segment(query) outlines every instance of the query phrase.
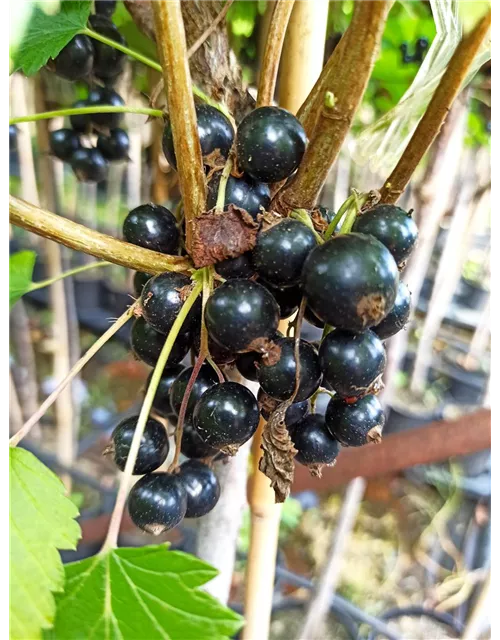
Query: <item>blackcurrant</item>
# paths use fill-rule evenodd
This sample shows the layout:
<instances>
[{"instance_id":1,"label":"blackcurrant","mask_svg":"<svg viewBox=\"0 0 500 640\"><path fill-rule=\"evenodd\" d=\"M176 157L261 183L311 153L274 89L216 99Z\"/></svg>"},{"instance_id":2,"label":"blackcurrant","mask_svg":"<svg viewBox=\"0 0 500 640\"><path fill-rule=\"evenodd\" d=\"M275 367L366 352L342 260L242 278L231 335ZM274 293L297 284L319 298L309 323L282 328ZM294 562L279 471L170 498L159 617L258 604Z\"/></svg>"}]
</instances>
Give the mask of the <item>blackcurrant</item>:
<instances>
[{"instance_id":1,"label":"blackcurrant","mask_svg":"<svg viewBox=\"0 0 500 640\"><path fill-rule=\"evenodd\" d=\"M239 354L236 359L235 363L238 371L242 376L248 380L255 382L257 381L257 364L260 359L260 355L255 352L249 352L247 353Z\"/></svg>"},{"instance_id":2,"label":"blackcurrant","mask_svg":"<svg viewBox=\"0 0 500 640\"><path fill-rule=\"evenodd\" d=\"M168 419L169 415L174 413L170 401L170 391L173 383L176 378L185 368L181 365L174 365L165 368L160 379L153 401L153 407L159 415ZM146 388L148 388L152 378L153 372L151 372L146 383Z\"/></svg>"},{"instance_id":3,"label":"blackcurrant","mask_svg":"<svg viewBox=\"0 0 500 640\"><path fill-rule=\"evenodd\" d=\"M98 183L106 180L108 176L109 166L107 161L97 149L93 148L79 148L71 155L71 167L78 180L84 182L93 182Z\"/></svg>"},{"instance_id":4,"label":"blackcurrant","mask_svg":"<svg viewBox=\"0 0 500 640\"><path fill-rule=\"evenodd\" d=\"M241 122L237 130L236 145L239 168L258 182L271 183L280 181L290 176L299 166L305 151L307 140L304 129L296 117L286 110L276 107L261 107L250 112Z\"/></svg>"},{"instance_id":5,"label":"blackcurrant","mask_svg":"<svg viewBox=\"0 0 500 640\"><path fill-rule=\"evenodd\" d=\"M284 287L296 285L299 281L304 262L311 251L317 244L313 231L297 220L291 219L285 219L266 230L259 233L255 247L252 253L253 264L260 277L276 287Z\"/></svg>"},{"instance_id":6,"label":"blackcurrant","mask_svg":"<svg viewBox=\"0 0 500 640\"><path fill-rule=\"evenodd\" d=\"M94 61L94 50L92 44L91 39L85 35L78 34L74 37L60 52L54 60L54 67L56 74L69 80L78 80L87 77L92 69Z\"/></svg>"},{"instance_id":7,"label":"blackcurrant","mask_svg":"<svg viewBox=\"0 0 500 640\"><path fill-rule=\"evenodd\" d=\"M317 316L312 310L309 305L306 305L304 312L304 319L312 325L320 329L323 329L325 325L324 321L320 320Z\"/></svg>"},{"instance_id":8,"label":"blackcurrant","mask_svg":"<svg viewBox=\"0 0 500 640\"><path fill-rule=\"evenodd\" d=\"M141 297L143 316L147 323L157 331L164 334L168 334L183 305L192 284L190 278L182 274L173 272L167 272L153 277L145 284ZM201 310L201 300L199 297L190 310L181 328L181 332L187 332L194 328L199 321Z\"/></svg>"},{"instance_id":9,"label":"blackcurrant","mask_svg":"<svg viewBox=\"0 0 500 640\"><path fill-rule=\"evenodd\" d=\"M299 307L302 297L302 292L299 286L295 286L287 287L283 289L277 288L262 280L260 283L270 291L278 305L280 310L280 319L288 319Z\"/></svg>"},{"instance_id":10,"label":"blackcurrant","mask_svg":"<svg viewBox=\"0 0 500 640\"><path fill-rule=\"evenodd\" d=\"M235 258L230 258L220 262L215 265L215 271L225 279L240 278L249 278L255 273L249 251Z\"/></svg>"},{"instance_id":11,"label":"blackcurrant","mask_svg":"<svg viewBox=\"0 0 500 640\"><path fill-rule=\"evenodd\" d=\"M334 327L354 331L361 331L378 323L389 313L395 301L399 279L399 272L395 261L388 249L380 242L371 236L355 233L350 233L337 236L313 249L305 261L302 276L303 289L311 309L321 320Z\"/></svg>"},{"instance_id":12,"label":"blackcurrant","mask_svg":"<svg viewBox=\"0 0 500 640\"><path fill-rule=\"evenodd\" d=\"M383 371L386 363L386 352L381 340L370 330L357 334L337 329L329 333L323 340L319 351L320 365L325 378L337 394L342 397L359 397L368 393L371 386Z\"/></svg>"},{"instance_id":13,"label":"blackcurrant","mask_svg":"<svg viewBox=\"0 0 500 640\"><path fill-rule=\"evenodd\" d=\"M213 368L208 364L202 366L198 374L191 391L187 405L185 416L188 421L190 421L196 404L206 390L218 383L218 378ZM170 389L170 401L173 412L178 415L185 395L187 386L194 367L188 367L178 374Z\"/></svg>"},{"instance_id":14,"label":"blackcurrant","mask_svg":"<svg viewBox=\"0 0 500 640\"><path fill-rule=\"evenodd\" d=\"M178 476L182 483L187 493L187 508L185 517L190 518L196 518L204 516L212 510L218 502L220 495L220 485L216 475L208 466L197 460L190 460L185 462L180 466Z\"/></svg>"},{"instance_id":15,"label":"blackcurrant","mask_svg":"<svg viewBox=\"0 0 500 640\"><path fill-rule=\"evenodd\" d=\"M97 14L103 15L107 17L111 17L114 12L116 8L117 0L95 0L94 5L96 15Z\"/></svg>"},{"instance_id":16,"label":"blackcurrant","mask_svg":"<svg viewBox=\"0 0 500 640\"><path fill-rule=\"evenodd\" d=\"M154 276L150 274L139 272L135 272L133 280L133 290L136 297L140 297L144 286L149 279Z\"/></svg>"},{"instance_id":17,"label":"blackcurrant","mask_svg":"<svg viewBox=\"0 0 500 640\"><path fill-rule=\"evenodd\" d=\"M293 425L301 420L309 413L309 403L308 399L303 401L294 403L288 407L285 413L285 423L287 427L292 427ZM269 396L260 388L257 397L261 414L264 419L268 420L271 414L279 405L280 401L274 399Z\"/></svg>"},{"instance_id":18,"label":"blackcurrant","mask_svg":"<svg viewBox=\"0 0 500 640\"><path fill-rule=\"evenodd\" d=\"M178 525L184 517L187 509L187 495L183 484L178 476L165 473L155 473L143 476L131 489L128 500L128 510L131 518L135 525L149 534L158 535Z\"/></svg>"},{"instance_id":19,"label":"blackcurrant","mask_svg":"<svg viewBox=\"0 0 500 640\"><path fill-rule=\"evenodd\" d=\"M84 133L88 131L91 126L91 114L77 114L69 117L71 128L75 131L79 133ZM90 106L87 100L79 100L72 105L72 108L77 109L85 108Z\"/></svg>"},{"instance_id":20,"label":"blackcurrant","mask_svg":"<svg viewBox=\"0 0 500 640\"><path fill-rule=\"evenodd\" d=\"M304 465L321 464L332 464L338 456L340 449L340 443L329 432L325 425L325 418L317 414L311 414L294 424L290 430L290 435L297 452L295 459L299 463Z\"/></svg>"},{"instance_id":21,"label":"blackcurrant","mask_svg":"<svg viewBox=\"0 0 500 640\"><path fill-rule=\"evenodd\" d=\"M233 353L248 350L259 350L261 341L273 336L277 328L279 320L279 308L273 297L266 288L259 284L249 280L239 279L233 279L227 281L215 290L213 294L208 298L205 310L205 320L208 331L213 340Z\"/></svg>"},{"instance_id":22,"label":"blackcurrant","mask_svg":"<svg viewBox=\"0 0 500 640\"><path fill-rule=\"evenodd\" d=\"M370 442L380 443L382 430L385 422L385 416L381 405L376 396L367 395L353 403L348 403L333 397L328 404L325 416L325 423L331 434L344 446L360 446Z\"/></svg>"},{"instance_id":23,"label":"blackcurrant","mask_svg":"<svg viewBox=\"0 0 500 640\"><path fill-rule=\"evenodd\" d=\"M274 365L266 365L260 361L257 370L257 378L263 390L273 398L283 401L291 397L295 388L296 366L294 351L294 338L279 338L274 340L281 350L279 360ZM299 387L295 400L299 402L308 399L320 386L322 376L317 353L313 346L304 340L300 340L299 349L300 371Z\"/></svg>"},{"instance_id":24,"label":"blackcurrant","mask_svg":"<svg viewBox=\"0 0 500 640\"><path fill-rule=\"evenodd\" d=\"M128 159L129 145L129 136L125 130L118 128L110 130L109 135L99 134L97 142L97 147L106 159L112 161L124 161Z\"/></svg>"},{"instance_id":25,"label":"blackcurrant","mask_svg":"<svg viewBox=\"0 0 500 640\"><path fill-rule=\"evenodd\" d=\"M93 71L94 75L103 80L108 80L116 78L122 71L125 65L126 57L124 53L113 47L94 39L92 41L94 49L94 58ZM126 41L120 33L118 29L109 18L102 14L100 15L91 15L89 21L91 28L98 33L122 45L126 45Z\"/></svg>"},{"instance_id":26,"label":"blackcurrant","mask_svg":"<svg viewBox=\"0 0 500 640\"><path fill-rule=\"evenodd\" d=\"M70 161L74 152L81 148L79 134L72 129L60 129L51 132L49 141L51 153L59 159L66 162Z\"/></svg>"},{"instance_id":27,"label":"blackcurrant","mask_svg":"<svg viewBox=\"0 0 500 640\"><path fill-rule=\"evenodd\" d=\"M122 98L113 89L102 87L98 87L89 92L86 106L93 107L108 106L119 107L123 107L125 104ZM123 117L123 113L95 113L90 115L91 121L101 127L105 127L111 129L117 128Z\"/></svg>"},{"instance_id":28,"label":"blackcurrant","mask_svg":"<svg viewBox=\"0 0 500 640\"><path fill-rule=\"evenodd\" d=\"M249 177L235 178L230 176L226 185L224 207L232 204L247 211L254 219L269 207L271 200L270 190L267 184L256 182ZM208 183L207 196L207 208L212 208L216 206L221 173L217 173Z\"/></svg>"},{"instance_id":29,"label":"blackcurrant","mask_svg":"<svg viewBox=\"0 0 500 640\"><path fill-rule=\"evenodd\" d=\"M212 447L204 442L197 430L188 422L184 422L181 444L181 452L185 457L195 459L202 459L212 457L219 453L219 450Z\"/></svg>"},{"instance_id":30,"label":"blackcurrant","mask_svg":"<svg viewBox=\"0 0 500 640\"><path fill-rule=\"evenodd\" d=\"M365 234L372 235L388 248L399 266L408 259L416 243L418 236L418 229L410 214L397 206L381 204L359 215L353 224L352 231Z\"/></svg>"},{"instance_id":31,"label":"blackcurrant","mask_svg":"<svg viewBox=\"0 0 500 640\"><path fill-rule=\"evenodd\" d=\"M208 348L210 355L214 362L219 365L226 364L230 364L234 362L236 358L236 354L215 343L209 335L208 337ZM198 356L200 348L200 341L201 335L199 331L194 333L193 346L194 351Z\"/></svg>"},{"instance_id":32,"label":"blackcurrant","mask_svg":"<svg viewBox=\"0 0 500 640\"><path fill-rule=\"evenodd\" d=\"M125 220L123 226L123 233L125 240L133 244L149 249L163 253L173 253L177 251L179 243L179 232L176 225L176 220L172 213L165 207L151 203L141 205L130 211Z\"/></svg>"},{"instance_id":33,"label":"blackcurrant","mask_svg":"<svg viewBox=\"0 0 500 640\"><path fill-rule=\"evenodd\" d=\"M389 314L377 325L371 328L379 338L384 340L401 331L405 326L409 319L411 308L411 294L406 284L400 281L395 302Z\"/></svg>"},{"instance_id":34,"label":"blackcurrant","mask_svg":"<svg viewBox=\"0 0 500 640\"><path fill-rule=\"evenodd\" d=\"M205 443L219 449L228 448L229 452L234 453L235 448L249 440L254 434L257 428L259 420L259 410L257 402L250 390L240 384L233 382L227 382L210 387L200 398L195 407L193 415L193 425Z\"/></svg>"},{"instance_id":35,"label":"blackcurrant","mask_svg":"<svg viewBox=\"0 0 500 640\"><path fill-rule=\"evenodd\" d=\"M137 318L132 325L131 334L131 348L136 357L151 366L155 366L165 343L166 337L165 335L156 331L142 318ZM168 366L176 364L182 361L190 349L192 342L192 338L190 332L185 332L179 334L175 341L167 362Z\"/></svg>"},{"instance_id":36,"label":"blackcurrant","mask_svg":"<svg viewBox=\"0 0 500 640\"><path fill-rule=\"evenodd\" d=\"M233 143L234 137L234 131L230 121L221 111L216 108L206 104L196 105L196 113L198 129L198 133L200 141L202 156L206 156L218 149L223 158L227 158ZM172 130L171 121L167 119L163 134L162 145L165 156L170 165L176 169L177 165L175 155Z\"/></svg>"},{"instance_id":37,"label":"blackcurrant","mask_svg":"<svg viewBox=\"0 0 500 640\"><path fill-rule=\"evenodd\" d=\"M160 467L166 459L169 451L169 442L166 430L161 423L151 418L147 420L143 434L141 438L140 445L134 469L134 475L142 475L153 471ZM124 471L126 463L137 424L139 416L132 416L121 421L112 433L112 446L114 457L114 461L120 470Z\"/></svg>"}]
</instances>

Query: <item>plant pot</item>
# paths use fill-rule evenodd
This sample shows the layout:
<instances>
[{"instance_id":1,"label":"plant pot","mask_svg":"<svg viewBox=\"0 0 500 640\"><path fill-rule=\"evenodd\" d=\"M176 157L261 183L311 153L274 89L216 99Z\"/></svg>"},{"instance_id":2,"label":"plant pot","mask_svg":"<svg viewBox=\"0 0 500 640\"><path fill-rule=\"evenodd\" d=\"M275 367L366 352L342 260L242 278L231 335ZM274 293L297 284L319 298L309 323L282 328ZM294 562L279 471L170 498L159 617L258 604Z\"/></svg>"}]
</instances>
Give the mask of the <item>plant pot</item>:
<instances>
[{"instance_id":1,"label":"plant pot","mask_svg":"<svg viewBox=\"0 0 500 640\"><path fill-rule=\"evenodd\" d=\"M420 410L407 408L399 405L396 407L391 407L387 417L383 433L385 435L397 433L420 427L438 420L441 420L443 416L443 408L441 407L431 410L423 408Z\"/></svg>"},{"instance_id":2,"label":"plant pot","mask_svg":"<svg viewBox=\"0 0 500 640\"><path fill-rule=\"evenodd\" d=\"M104 281L100 281L100 306L105 309L111 311L113 316L117 317L121 316L132 303L133 299L129 293L122 290L117 290Z\"/></svg>"},{"instance_id":3,"label":"plant pot","mask_svg":"<svg viewBox=\"0 0 500 640\"><path fill-rule=\"evenodd\" d=\"M455 294L454 303L461 306L471 309L479 310L483 309L487 302L489 295L489 290L482 287L480 284L462 278L459 282L458 288Z\"/></svg>"},{"instance_id":4,"label":"plant pot","mask_svg":"<svg viewBox=\"0 0 500 640\"><path fill-rule=\"evenodd\" d=\"M92 309L99 308L100 296L100 284L98 280L92 279L84 279L74 278L74 287L75 299L78 309Z\"/></svg>"},{"instance_id":5,"label":"plant pot","mask_svg":"<svg viewBox=\"0 0 500 640\"><path fill-rule=\"evenodd\" d=\"M485 368L478 368L473 370L465 369L459 362L460 356L466 354L466 347L460 348L456 347L447 349L442 353L440 369L448 378L448 393L456 404L473 405L481 404L485 393L489 375Z\"/></svg>"}]
</instances>

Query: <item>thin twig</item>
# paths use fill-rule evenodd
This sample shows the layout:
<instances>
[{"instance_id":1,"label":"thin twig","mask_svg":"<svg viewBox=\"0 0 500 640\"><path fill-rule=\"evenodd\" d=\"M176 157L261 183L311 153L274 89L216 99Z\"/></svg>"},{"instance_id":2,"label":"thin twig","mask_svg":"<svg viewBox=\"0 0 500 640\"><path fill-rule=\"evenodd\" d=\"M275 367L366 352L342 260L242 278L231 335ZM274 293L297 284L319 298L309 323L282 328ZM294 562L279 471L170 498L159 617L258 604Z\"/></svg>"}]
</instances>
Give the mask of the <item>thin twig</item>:
<instances>
[{"instance_id":1,"label":"thin twig","mask_svg":"<svg viewBox=\"0 0 500 640\"><path fill-rule=\"evenodd\" d=\"M226 2L221 10L214 20L197 39L191 46L186 53L189 59L203 44L207 39L215 30L220 23L224 19L228 12L234 0L226 0Z\"/></svg>"}]
</instances>

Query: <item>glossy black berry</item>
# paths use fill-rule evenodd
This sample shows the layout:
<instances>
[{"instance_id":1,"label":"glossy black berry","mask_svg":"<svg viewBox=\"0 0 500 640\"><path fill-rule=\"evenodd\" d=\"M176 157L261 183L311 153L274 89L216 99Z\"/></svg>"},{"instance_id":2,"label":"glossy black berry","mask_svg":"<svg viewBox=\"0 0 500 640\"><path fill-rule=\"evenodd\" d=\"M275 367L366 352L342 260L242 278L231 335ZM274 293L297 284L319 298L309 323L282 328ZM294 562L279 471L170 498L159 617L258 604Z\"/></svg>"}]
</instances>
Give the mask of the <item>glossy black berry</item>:
<instances>
[{"instance_id":1,"label":"glossy black berry","mask_svg":"<svg viewBox=\"0 0 500 640\"><path fill-rule=\"evenodd\" d=\"M95 12L96 14L103 15L107 17L111 17L114 12L116 8L116 4L117 4L116 0L95 0L94 4Z\"/></svg>"},{"instance_id":2,"label":"glossy black berry","mask_svg":"<svg viewBox=\"0 0 500 640\"><path fill-rule=\"evenodd\" d=\"M307 415L307 416L295 424L290 430L290 435L297 452L295 459L299 463L304 465L323 464L332 464L338 456L340 449L340 444L329 432L325 425L325 420L323 416L316 414Z\"/></svg>"},{"instance_id":3,"label":"glossy black berry","mask_svg":"<svg viewBox=\"0 0 500 640\"><path fill-rule=\"evenodd\" d=\"M309 305L306 305L304 312L304 319L312 325L318 328L323 329L325 325L324 321L320 320L317 316L312 310Z\"/></svg>"},{"instance_id":4,"label":"glossy black berry","mask_svg":"<svg viewBox=\"0 0 500 640\"><path fill-rule=\"evenodd\" d=\"M72 169L79 181L86 182L93 182L98 183L106 180L108 176L109 166L108 162L96 148L79 148L71 155L71 163Z\"/></svg>"},{"instance_id":5,"label":"glossy black berry","mask_svg":"<svg viewBox=\"0 0 500 640\"><path fill-rule=\"evenodd\" d=\"M328 430L343 446L360 446L372 442L377 443L381 441L381 433L386 419L381 405L376 396L367 395L353 403L347 403L340 399L332 398L328 404L325 416L325 422Z\"/></svg>"},{"instance_id":6,"label":"glossy black berry","mask_svg":"<svg viewBox=\"0 0 500 640\"><path fill-rule=\"evenodd\" d=\"M208 331L213 340L225 348L235 353L249 349L259 350L259 342L273 336L277 328L279 320L279 308L273 297L266 288L259 284L249 280L239 279L233 279L227 281L215 290L208 300L205 309L205 320Z\"/></svg>"},{"instance_id":7,"label":"glossy black berry","mask_svg":"<svg viewBox=\"0 0 500 640\"><path fill-rule=\"evenodd\" d=\"M79 34L74 37L60 52L54 60L54 67L56 74L69 80L77 80L87 77L92 70L94 59L94 51L91 39L84 35Z\"/></svg>"},{"instance_id":8,"label":"glossy black berry","mask_svg":"<svg viewBox=\"0 0 500 640\"><path fill-rule=\"evenodd\" d=\"M97 142L97 147L106 159L112 161L124 161L128 159L129 146L129 137L126 131L119 128L110 130L109 135L99 134Z\"/></svg>"},{"instance_id":9,"label":"glossy black berry","mask_svg":"<svg viewBox=\"0 0 500 640\"><path fill-rule=\"evenodd\" d=\"M136 297L140 297L144 286L149 279L153 277L151 274L140 272L135 272L133 280L133 290Z\"/></svg>"},{"instance_id":10,"label":"glossy black berry","mask_svg":"<svg viewBox=\"0 0 500 640\"><path fill-rule=\"evenodd\" d=\"M255 382L257 381L257 365L260 359L260 355L258 353L251 351L253 352L243 353L238 355L235 362L237 370L242 376L248 380Z\"/></svg>"},{"instance_id":11,"label":"glossy black berry","mask_svg":"<svg viewBox=\"0 0 500 640\"><path fill-rule=\"evenodd\" d=\"M213 341L213 340L209 335L208 340L208 349L211 357L215 364L221 365L224 364L230 364L234 362L236 358L236 354L222 347ZM199 355L200 345L200 331L194 332L193 348L196 354Z\"/></svg>"},{"instance_id":12,"label":"glossy black berry","mask_svg":"<svg viewBox=\"0 0 500 640\"><path fill-rule=\"evenodd\" d=\"M157 362L166 339L165 335L156 331L142 318L137 318L132 325L131 334L131 348L136 357L151 366L155 366ZM168 359L167 365L172 365L177 364L182 361L187 354L192 344L192 338L189 332L178 334Z\"/></svg>"},{"instance_id":13,"label":"glossy black berry","mask_svg":"<svg viewBox=\"0 0 500 640\"><path fill-rule=\"evenodd\" d=\"M94 60L93 71L94 75L103 80L108 80L116 78L123 70L126 60L126 55L117 49L94 39L93 38L92 42L94 50ZM104 15L91 15L89 21L91 28L98 33L122 45L126 45L126 41L120 33L118 29L110 19Z\"/></svg>"},{"instance_id":14,"label":"glossy black berry","mask_svg":"<svg viewBox=\"0 0 500 640\"><path fill-rule=\"evenodd\" d=\"M329 333L322 342L319 351L320 364L324 377L339 396L349 398L359 397L368 393L370 388L383 371L386 363L386 353L382 341L370 330L357 334L337 329Z\"/></svg>"},{"instance_id":15,"label":"glossy black berry","mask_svg":"<svg viewBox=\"0 0 500 640\"><path fill-rule=\"evenodd\" d=\"M371 328L377 335L380 339L384 340L394 335L403 329L407 323L409 319L411 308L411 294L406 284L400 281L395 302L389 314L383 319L381 323Z\"/></svg>"},{"instance_id":16,"label":"glossy black berry","mask_svg":"<svg viewBox=\"0 0 500 640\"><path fill-rule=\"evenodd\" d=\"M86 102L89 107L107 106L122 107L126 105L120 95L112 89L104 87L97 87L90 92ZM95 113L90 116L92 122L100 127L112 129L117 128L123 118L124 113Z\"/></svg>"},{"instance_id":17,"label":"glossy black berry","mask_svg":"<svg viewBox=\"0 0 500 640\"><path fill-rule=\"evenodd\" d=\"M158 414L168 419L171 414L174 414L170 400L170 390L176 378L185 368L181 365L174 365L165 368L160 379L153 401L153 407ZM151 372L146 383L146 388L148 388L152 378L153 372Z\"/></svg>"},{"instance_id":18,"label":"glossy black berry","mask_svg":"<svg viewBox=\"0 0 500 640\"><path fill-rule=\"evenodd\" d=\"M255 398L248 388L234 382L226 382L214 386L207 390L196 404L193 415L193 425L200 435L204 442L218 449L233 449L249 440L256 431L259 420L259 409Z\"/></svg>"},{"instance_id":19,"label":"glossy black berry","mask_svg":"<svg viewBox=\"0 0 500 640\"><path fill-rule=\"evenodd\" d=\"M218 383L218 377L214 370L210 365L206 364L201 367L191 391L186 409L185 418L190 421L196 404L206 390ZM187 386L194 367L188 367L179 373L172 385L170 392L170 401L173 412L178 415L185 395Z\"/></svg>"},{"instance_id":20,"label":"glossy black berry","mask_svg":"<svg viewBox=\"0 0 500 640\"><path fill-rule=\"evenodd\" d=\"M381 204L371 209L358 216L353 224L352 231L365 234L372 235L388 248L399 266L408 259L416 243L418 236L418 229L410 214L395 205L387 205Z\"/></svg>"},{"instance_id":21,"label":"glossy black berry","mask_svg":"<svg viewBox=\"0 0 500 640\"><path fill-rule=\"evenodd\" d=\"M286 319L296 312L300 304L302 297L302 292L299 286L293 286L282 289L274 287L265 281L260 281L261 284L268 289L273 296L279 306L281 319Z\"/></svg>"},{"instance_id":22,"label":"glossy black berry","mask_svg":"<svg viewBox=\"0 0 500 640\"><path fill-rule=\"evenodd\" d=\"M91 125L91 116L88 114L77 114L69 117L71 128L75 131L79 133L85 133L90 129ZM79 100L72 105L72 108L77 109L84 108L90 106L87 100Z\"/></svg>"},{"instance_id":23,"label":"glossy black berry","mask_svg":"<svg viewBox=\"0 0 500 640\"><path fill-rule=\"evenodd\" d=\"M179 243L179 232L176 225L176 220L172 213L165 207L151 203L141 205L130 211L125 220L123 226L123 231L124 239L131 243L151 250L169 254L176 253Z\"/></svg>"},{"instance_id":24,"label":"glossy black berry","mask_svg":"<svg viewBox=\"0 0 500 640\"><path fill-rule=\"evenodd\" d=\"M270 228L259 233L255 247L252 253L253 264L260 277L275 287L284 287L296 285L300 280L301 273L304 262L311 251L317 244L313 231L297 220L291 219L285 219Z\"/></svg>"},{"instance_id":25,"label":"glossy black berry","mask_svg":"<svg viewBox=\"0 0 500 640\"><path fill-rule=\"evenodd\" d=\"M237 178L230 176L226 184L225 197L225 209L230 203L247 211L254 219L269 207L271 200L270 188L267 184L256 182L248 177ZM221 174L217 172L208 184L207 195L207 208L211 209L216 206Z\"/></svg>"},{"instance_id":26,"label":"glossy black berry","mask_svg":"<svg viewBox=\"0 0 500 640\"><path fill-rule=\"evenodd\" d=\"M234 258L230 258L220 262L215 265L215 271L225 279L242 278L249 278L254 275L255 271L251 260L250 253L248 252Z\"/></svg>"},{"instance_id":27,"label":"glossy black berry","mask_svg":"<svg viewBox=\"0 0 500 640\"><path fill-rule=\"evenodd\" d=\"M283 401L291 397L295 388L296 366L294 351L294 338L279 338L274 341L281 350L278 362L272 365L267 365L260 361L257 372L257 378L263 390L273 398ZM320 386L322 376L317 353L313 346L304 340L300 340L299 352L300 364L300 377L299 388L295 400L299 402L308 399Z\"/></svg>"},{"instance_id":28,"label":"glossy black berry","mask_svg":"<svg viewBox=\"0 0 500 640\"><path fill-rule=\"evenodd\" d=\"M182 307L192 284L190 278L182 274L173 272L167 272L158 275L149 280L144 287L141 297L143 316L148 324L161 333L168 334ZM181 328L181 332L187 332L195 327L200 318L201 308L201 300L199 297L190 310Z\"/></svg>"},{"instance_id":29,"label":"glossy black berry","mask_svg":"<svg viewBox=\"0 0 500 640\"><path fill-rule=\"evenodd\" d=\"M178 525L184 517L187 509L187 496L184 486L178 476L165 473L157 473L143 476L131 489L128 500L128 510L131 518L135 525L149 534L158 535Z\"/></svg>"},{"instance_id":30,"label":"glossy black berry","mask_svg":"<svg viewBox=\"0 0 500 640\"><path fill-rule=\"evenodd\" d=\"M196 518L204 516L212 510L218 502L220 495L220 485L216 475L207 465L195 460L188 460L180 466L178 475L187 493L187 508L185 517L190 518Z\"/></svg>"},{"instance_id":31,"label":"glossy black berry","mask_svg":"<svg viewBox=\"0 0 500 640\"><path fill-rule=\"evenodd\" d=\"M309 400L304 400L304 401L294 403L288 407L285 413L285 423L287 427L291 427L296 423L303 419L309 412ZM268 420L272 412L279 406L280 402L269 396L260 388L257 397L261 415L264 419Z\"/></svg>"},{"instance_id":32,"label":"glossy black berry","mask_svg":"<svg viewBox=\"0 0 500 640\"><path fill-rule=\"evenodd\" d=\"M257 181L267 183L272 183L280 181L290 176L297 168L301 161L305 151L307 140L304 129L296 117L286 110L276 107L261 107L249 113L241 122L238 128L236 144L238 163L240 169Z\"/></svg>"},{"instance_id":33,"label":"glossy black berry","mask_svg":"<svg viewBox=\"0 0 500 640\"><path fill-rule=\"evenodd\" d=\"M206 156L218 149L224 158L228 157L234 138L234 130L228 118L220 111L216 108L206 104L196 105L196 113L200 143L202 152L202 156ZM177 169L171 124L170 119L166 123L163 135L162 144L165 156L170 165Z\"/></svg>"},{"instance_id":34,"label":"glossy black berry","mask_svg":"<svg viewBox=\"0 0 500 640\"><path fill-rule=\"evenodd\" d=\"M142 436L138 453L133 473L136 475L142 475L153 471L160 467L166 459L169 451L169 442L166 430L161 423L156 420L148 419ZM132 416L121 421L112 433L112 446L115 463L121 471L124 471L138 420L138 416Z\"/></svg>"},{"instance_id":35,"label":"glossy black berry","mask_svg":"<svg viewBox=\"0 0 500 640\"><path fill-rule=\"evenodd\" d=\"M399 282L399 272L395 261L388 249L374 237L357 233L350 233L337 236L313 249L306 260L302 274L302 285L310 307L319 319L334 327L354 331L361 331L378 323L388 314L394 303Z\"/></svg>"},{"instance_id":36,"label":"glossy black berry","mask_svg":"<svg viewBox=\"0 0 500 640\"><path fill-rule=\"evenodd\" d=\"M81 146L79 135L72 129L60 129L51 132L49 139L50 149L53 155L59 159L66 162L70 161L74 152L78 150Z\"/></svg>"},{"instance_id":37,"label":"glossy black berry","mask_svg":"<svg viewBox=\"0 0 500 640\"><path fill-rule=\"evenodd\" d=\"M184 422L181 444L181 452L185 457L193 459L202 459L212 457L219 453L219 450L212 447L204 442L197 430L188 422Z\"/></svg>"}]
</instances>

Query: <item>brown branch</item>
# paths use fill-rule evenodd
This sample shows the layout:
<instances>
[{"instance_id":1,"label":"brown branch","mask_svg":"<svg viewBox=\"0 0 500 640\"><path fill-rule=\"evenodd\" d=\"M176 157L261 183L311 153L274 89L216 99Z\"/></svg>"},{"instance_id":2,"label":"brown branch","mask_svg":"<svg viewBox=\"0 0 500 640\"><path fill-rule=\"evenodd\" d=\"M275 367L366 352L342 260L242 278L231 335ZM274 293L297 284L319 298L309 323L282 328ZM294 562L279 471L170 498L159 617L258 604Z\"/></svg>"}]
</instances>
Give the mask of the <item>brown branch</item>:
<instances>
[{"instance_id":1,"label":"brown branch","mask_svg":"<svg viewBox=\"0 0 500 640\"><path fill-rule=\"evenodd\" d=\"M185 271L191 268L191 264L189 260L183 257L165 255L119 240L86 227L63 217L42 209L10 195L9 200L10 223L76 250L125 267L153 274L169 271Z\"/></svg>"},{"instance_id":2,"label":"brown branch","mask_svg":"<svg viewBox=\"0 0 500 640\"><path fill-rule=\"evenodd\" d=\"M363 95L376 59L387 15L392 4L392 0L375 0L370 2L356 2L351 23L341 43L333 55L337 54L328 74L320 84L320 97L324 106L320 109L308 147L294 179L278 193L274 206L279 211L285 213L293 208L312 208L342 145ZM331 102L328 106L324 103L328 91Z\"/></svg>"},{"instance_id":3,"label":"brown branch","mask_svg":"<svg viewBox=\"0 0 500 640\"><path fill-rule=\"evenodd\" d=\"M235 0L226 0L224 5L220 12L214 20L204 31L188 49L188 58L195 54L208 38L216 29L225 17L234 1Z\"/></svg>"},{"instance_id":4,"label":"brown branch","mask_svg":"<svg viewBox=\"0 0 500 640\"><path fill-rule=\"evenodd\" d=\"M469 34L464 36L457 47L425 113L414 132L410 141L398 163L381 190L382 202L393 203L397 201L407 185L414 171L439 132L460 89L470 67L490 27L491 21L491 9Z\"/></svg>"},{"instance_id":5,"label":"brown branch","mask_svg":"<svg viewBox=\"0 0 500 640\"><path fill-rule=\"evenodd\" d=\"M193 95L187 55L187 49L180 0L158 0L152 3L157 39L157 47L163 73L178 168L180 188L183 200L186 230L186 245L189 253L191 247L192 227L194 219L205 210L206 189Z\"/></svg>"},{"instance_id":6,"label":"brown branch","mask_svg":"<svg viewBox=\"0 0 500 640\"><path fill-rule=\"evenodd\" d=\"M260 72L257 101L257 107L271 105L273 100L278 72L280 59L288 23L294 4L294 0L277 0L273 12L269 28L263 60L262 66Z\"/></svg>"}]
</instances>

